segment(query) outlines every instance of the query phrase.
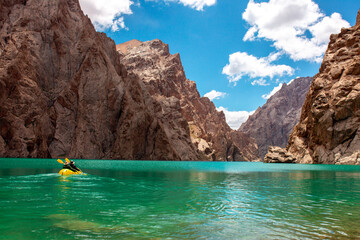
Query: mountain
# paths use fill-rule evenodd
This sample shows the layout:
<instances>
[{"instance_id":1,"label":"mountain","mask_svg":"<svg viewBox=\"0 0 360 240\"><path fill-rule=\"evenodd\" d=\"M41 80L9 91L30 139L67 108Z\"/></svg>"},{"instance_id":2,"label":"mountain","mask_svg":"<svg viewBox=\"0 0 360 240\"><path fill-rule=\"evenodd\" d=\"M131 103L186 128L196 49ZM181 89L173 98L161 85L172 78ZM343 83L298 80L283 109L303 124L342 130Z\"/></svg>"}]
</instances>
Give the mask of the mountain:
<instances>
[{"instance_id":1,"label":"mountain","mask_svg":"<svg viewBox=\"0 0 360 240\"><path fill-rule=\"evenodd\" d=\"M259 149L259 155L262 159L267 152L269 146L273 145L282 147L286 147L291 131L298 122L300 117L302 107L304 103L306 95L309 89L312 79L311 77L307 77L303 78L296 78L289 84L284 83L279 91L268 99L266 103L262 107L257 109L239 129L239 131L243 132L255 139Z\"/></svg>"},{"instance_id":2,"label":"mountain","mask_svg":"<svg viewBox=\"0 0 360 240\"><path fill-rule=\"evenodd\" d=\"M271 148L269 152L265 157L264 162L280 162L287 161L299 163L334 164L360 164L360 10L357 17L356 25L347 29L343 28L339 34L334 34L330 36L330 41L321 66L311 85L303 106L299 123L293 129L286 149Z\"/></svg>"},{"instance_id":3,"label":"mountain","mask_svg":"<svg viewBox=\"0 0 360 240\"><path fill-rule=\"evenodd\" d=\"M63 156L74 158L113 159L157 159L180 160L200 160L201 156L193 145L189 136L190 132L187 122L181 115L179 102L171 98L161 103L154 100L142 81L132 74L128 73L121 61L114 42L103 33L96 32L89 18L84 15L77 0L39 1L7 0L0 3L0 157L24 157L55 158Z\"/></svg>"},{"instance_id":4,"label":"mountain","mask_svg":"<svg viewBox=\"0 0 360 240\"><path fill-rule=\"evenodd\" d=\"M195 82L187 79L183 68L179 54L170 54L168 45L157 39L152 41L142 42L134 40L118 45L117 48L121 56L121 62L125 65L128 72L133 74L143 81L151 95L160 103L167 99L172 99L179 102L181 110L181 115L185 118L190 129L190 136L192 142L203 155L205 159L221 161L252 161L258 159L258 152L257 146L254 140L243 133L238 132L231 129L226 122L224 113L217 111L215 105L206 97L201 97L197 90Z\"/></svg>"},{"instance_id":5,"label":"mountain","mask_svg":"<svg viewBox=\"0 0 360 240\"><path fill-rule=\"evenodd\" d=\"M216 112L212 103L206 98L199 98L195 83L189 81L174 85L160 84L163 89L151 89L146 81L129 68L129 64L117 50L114 42L103 33L96 32L89 18L84 15L77 0L46 1L6 0L0 2L0 157L18 157L55 158L60 157L102 159L196 160L244 160L253 159L252 151L257 152L257 145L243 133L244 139L228 130L223 113ZM179 55L167 58L175 64L166 67L167 75L176 78L178 74L186 75L176 67L182 69ZM185 95L183 91L170 89L180 87L185 84L187 103L171 94L173 90ZM189 118L193 115L207 119L205 127L190 123ZM118 49L124 51L143 43L133 40ZM191 104L200 105L193 109L202 113L185 112L183 104ZM149 72L155 74L159 68L155 67ZM198 133L205 138L196 138ZM239 146L233 143L240 140ZM154 93L163 91L164 95ZM193 117L196 123L198 117ZM165 51L164 56L169 53Z\"/></svg>"}]
</instances>

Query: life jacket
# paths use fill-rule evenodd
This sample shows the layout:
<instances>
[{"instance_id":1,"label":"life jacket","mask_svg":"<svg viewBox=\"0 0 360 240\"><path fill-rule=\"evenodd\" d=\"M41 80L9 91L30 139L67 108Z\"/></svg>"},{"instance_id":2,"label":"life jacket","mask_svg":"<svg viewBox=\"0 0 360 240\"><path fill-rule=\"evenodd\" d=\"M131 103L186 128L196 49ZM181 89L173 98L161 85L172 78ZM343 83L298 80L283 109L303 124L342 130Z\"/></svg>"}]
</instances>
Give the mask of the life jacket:
<instances>
[{"instance_id":1,"label":"life jacket","mask_svg":"<svg viewBox=\"0 0 360 240\"><path fill-rule=\"evenodd\" d=\"M64 163L63 168L64 169L68 169L74 172L76 172L76 170L71 167L71 166L67 164L65 165Z\"/></svg>"},{"instance_id":2,"label":"life jacket","mask_svg":"<svg viewBox=\"0 0 360 240\"><path fill-rule=\"evenodd\" d=\"M80 169L76 167L73 163L70 163L70 167L76 170L76 171L80 171Z\"/></svg>"}]
</instances>

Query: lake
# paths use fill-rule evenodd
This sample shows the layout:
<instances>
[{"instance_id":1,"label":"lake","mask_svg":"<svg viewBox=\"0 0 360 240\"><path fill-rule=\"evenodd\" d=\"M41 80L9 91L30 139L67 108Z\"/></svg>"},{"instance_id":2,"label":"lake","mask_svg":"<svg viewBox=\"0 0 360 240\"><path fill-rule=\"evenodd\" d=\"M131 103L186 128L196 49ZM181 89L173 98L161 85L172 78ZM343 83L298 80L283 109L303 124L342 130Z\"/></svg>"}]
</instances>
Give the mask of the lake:
<instances>
[{"instance_id":1,"label":"lake","mask_svg":"<svg viewBox=\"0 0 360 240\"><path fill-rule=\"evenodd\" d=\"M88 175L59 176L58 172L63 166L53 159L0 159L0 239L7 239L360 239L360 166L276 164L229 162L188 162L154 161L77 160L75 164Z\"/></svg>"}]
</instances>

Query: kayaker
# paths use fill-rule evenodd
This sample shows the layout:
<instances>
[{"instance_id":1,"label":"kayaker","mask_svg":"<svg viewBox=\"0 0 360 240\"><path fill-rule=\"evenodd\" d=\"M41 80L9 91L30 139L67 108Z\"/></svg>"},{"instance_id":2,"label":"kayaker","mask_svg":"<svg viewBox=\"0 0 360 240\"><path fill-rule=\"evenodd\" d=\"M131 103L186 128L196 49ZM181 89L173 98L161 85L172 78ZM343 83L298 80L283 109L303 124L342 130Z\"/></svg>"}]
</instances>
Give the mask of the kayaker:
<instances>
[{"instance_id":1,"label":"kayaker","mask_svg":"<svg viewBox=\"0 0 360 240\"><path fill-rule=\"evenodd\" d=\"M70 163L70 167L76 170L77 171L82 171L80 169L75 166L75 162L71 160Z\"/></svg>"},{"instance_id":2,"label":"kayaker","mask_svg":"<svg viewBox=\"0 0 360 240\"><path fill-rule=\"evenodd\" d=\"M68 169L74 172L78 171L76 169L71 167L71 163L70 166L66 161L63 166L63 169Z\"/></svg>"}]
</instances>

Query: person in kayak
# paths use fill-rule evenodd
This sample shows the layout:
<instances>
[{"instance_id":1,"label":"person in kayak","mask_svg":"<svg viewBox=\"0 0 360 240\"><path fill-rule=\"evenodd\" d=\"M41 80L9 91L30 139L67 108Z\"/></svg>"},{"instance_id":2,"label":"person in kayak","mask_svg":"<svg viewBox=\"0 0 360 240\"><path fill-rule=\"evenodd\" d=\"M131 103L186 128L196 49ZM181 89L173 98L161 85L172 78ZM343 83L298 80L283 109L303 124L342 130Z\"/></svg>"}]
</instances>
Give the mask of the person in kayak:
<instances>
[{"instance_id":1,"label":"person in kayak","mask_svg":"<svg viewBox=\"0 0 360 240\"><path fill-rule=\"evenodd\" d=\"M72 167L71 166L71 162L69 165L66 161L63 166L63 169L68 169L74 172L78 171L74 168Z\"/></svg>"},{"instance_id":2,"label":"person in kayak","mask_svg":"<svg viewBox=\"0 0 360 240\"><path fill-rule=\"evenodd\" d=\"M75 169L75 171L82 171L80 169L75 166L75 162L71 160L70 163L70 167L73 169Z\"/></svg>"}]
</instances>

